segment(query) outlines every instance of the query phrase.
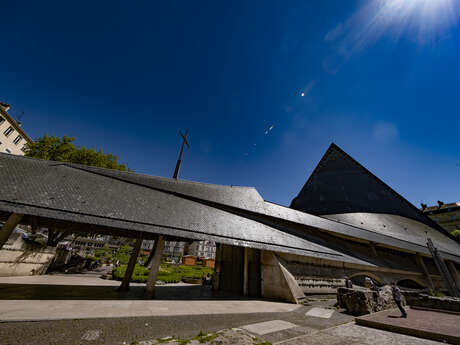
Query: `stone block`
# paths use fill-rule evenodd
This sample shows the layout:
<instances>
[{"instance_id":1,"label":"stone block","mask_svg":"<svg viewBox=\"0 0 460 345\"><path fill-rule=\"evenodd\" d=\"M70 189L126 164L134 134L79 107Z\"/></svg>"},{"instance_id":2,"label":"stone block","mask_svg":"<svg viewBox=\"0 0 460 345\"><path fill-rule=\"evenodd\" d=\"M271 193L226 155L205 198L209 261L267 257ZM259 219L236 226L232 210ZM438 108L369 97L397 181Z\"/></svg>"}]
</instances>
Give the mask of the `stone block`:
<instances>
[{"instance_id":1,"label":"stone block","mask_svg":"<svg viewBox=\"0 0 460 345\"><path fill-rule=\"evenodd\" d=\"M411 306L432 309L436 309L460 313L460 299L452 297L436 297L416 292L405 292L404 294L406 298L407 304Z\"/></svg>"},{"instance_id":2,"label":"stone block","mask_svg":"<svg viewBox=\"0 0 460 345\"><path fill-rule=\"evenodd\" d=\"M377 291L363 288L339 288L337 291L337 299L339 306L346 309L351 314L359 316L397 307L393 299L391 286L385 285ZM403 304L405 304L404 297L403 298Z\"/></svg>"}]
</instances>

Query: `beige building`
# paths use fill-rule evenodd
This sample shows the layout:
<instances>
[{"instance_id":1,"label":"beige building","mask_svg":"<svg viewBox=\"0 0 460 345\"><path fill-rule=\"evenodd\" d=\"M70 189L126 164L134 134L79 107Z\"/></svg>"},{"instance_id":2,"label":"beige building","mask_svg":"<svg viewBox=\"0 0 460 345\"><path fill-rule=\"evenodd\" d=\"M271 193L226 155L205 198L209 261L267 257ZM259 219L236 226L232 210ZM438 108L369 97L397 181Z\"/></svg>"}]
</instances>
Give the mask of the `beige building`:
<instances>
[{"instance_id":1,"label":"beige building","mask_svg":"<svg viewBox=\"0 0 460 345\"><path fill-rule=\"evenodd\" d=\"M0 101L0 152L18 155L24 155L26 144L32 142L32 140L25 132L21 127L21 123L16 121L8 114L8 110L10 109L10 105Z\"/></svg>"},{"instance_id":2,"label":"beige building","mask_svg":"<svg viewBox=\"0 0 460 345\"><path fill-rule=\"evenodd\" d=\"M441 202L438 202L438 206L434 206L426 207L422 209L425 214L444 228L450 232L456 230L460 230L460 202L457 202L445 204Z\"/></svg>"}]
</instances>

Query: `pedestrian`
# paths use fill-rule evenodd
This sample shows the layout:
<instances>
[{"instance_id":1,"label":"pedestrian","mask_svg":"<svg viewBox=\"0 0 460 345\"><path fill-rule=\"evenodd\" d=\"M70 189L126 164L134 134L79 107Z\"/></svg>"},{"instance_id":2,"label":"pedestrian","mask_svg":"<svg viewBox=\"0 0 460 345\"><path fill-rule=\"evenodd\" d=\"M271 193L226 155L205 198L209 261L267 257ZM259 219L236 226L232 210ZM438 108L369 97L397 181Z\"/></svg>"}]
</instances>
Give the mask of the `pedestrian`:
<instances>
[{"instance_id":1,"label":"pedestrian","mask_svg":"<svg viewBox=\"0 0 460 345\"><path fill-rule=\"evenodd\" d=\"M373 290L375 289L375 285L372 279L371 278L366 276L365 279L365 287Z\"/></svg>"},{"instance_id":2,"label":"pedestrian","mask_svg":"<svg viewBox=\"0 0 460 345\"><path fill-rule=\"evenodd\" d=\"M393 298L397 306L401 312L402 313L401 317L404 318L408 317L406 312L402 306L401 297L401 292L399 288L397 287L395 282L393 281L391 284Z\"/></svg>"},{"instance_id":3,"label":"pedestrian","mask_svg":"<svg viewBox=\"0 0 460 345\"><path fill-rule=\"evenodd\" d=\"M209 272L206 277L206 285L211 285L211 277Z\"/></svg>"},{"instance_id":4,"label":"pedestrian","mask_svg":"<svg viewBox=\"0 0 460 345\"><path fill-rule=\"evenodd\" d=\"M351 280L352 279L345 279L345 284L347 288L353 288L353 284Z\"/></svg>"}]
</instances>

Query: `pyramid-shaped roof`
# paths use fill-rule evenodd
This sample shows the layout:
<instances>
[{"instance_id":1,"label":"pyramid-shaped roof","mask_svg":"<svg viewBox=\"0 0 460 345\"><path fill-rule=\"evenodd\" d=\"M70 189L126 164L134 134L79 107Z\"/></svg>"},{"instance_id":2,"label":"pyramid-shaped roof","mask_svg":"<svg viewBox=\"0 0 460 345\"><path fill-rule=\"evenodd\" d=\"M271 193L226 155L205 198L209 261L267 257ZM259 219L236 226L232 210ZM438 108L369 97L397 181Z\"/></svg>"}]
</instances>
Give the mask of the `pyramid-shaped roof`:
<instances>
[{"instance_id":1,"label":"pyramid-shaped roof","mask_svg":"<svg viewBox=\"0 0 460 345\"><path fill-rule=\"evenodd\" d=\"M297 210L317 215L325 215L349 213L373 213L398 215L419 221L446 233L446 232L408 201L337 146L332 143L309 178L300 192L292 201L290 207Z\"/></svg>"}]
</instances>

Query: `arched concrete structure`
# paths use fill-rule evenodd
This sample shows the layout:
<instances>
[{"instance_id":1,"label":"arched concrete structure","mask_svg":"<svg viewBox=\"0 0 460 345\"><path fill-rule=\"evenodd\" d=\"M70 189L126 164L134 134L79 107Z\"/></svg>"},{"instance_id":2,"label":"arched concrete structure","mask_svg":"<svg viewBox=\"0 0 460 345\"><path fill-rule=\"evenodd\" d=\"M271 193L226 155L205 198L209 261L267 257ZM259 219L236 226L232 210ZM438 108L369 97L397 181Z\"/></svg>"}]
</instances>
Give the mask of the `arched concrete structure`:
<instances>
[{"instance_id":1,"label":"arched concrete structure","mask_svg":"<svg viewBox=\"0 0 460 345\"><path fill-rule=\"evenodd\" d=\"M349 276L348 278L351 279L355 277L362 276L366 276L371 278L372 280L380 285L385 285L386 283L385 281L376 274L371 272L357 272L359 273L355 273Z\"/></svg>"},{"instance_id":2,"label":"arched concrete structure","mask_svg":"<svg viewBox=\"0 0 460 345\"><path fill-rule=\"evenodd\" d=\"M403 282L411 282L416 283L413 285L417 285L413 288L420 289L424 289L429 288L428 284L425 284L427 283L423 281L414 277L410 277L412 278L404 278L397 281L396 283L398 286L409 287L411 286L405 286L410 284L406 284Z\"/></svg>"}]
</instances>

